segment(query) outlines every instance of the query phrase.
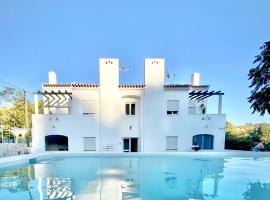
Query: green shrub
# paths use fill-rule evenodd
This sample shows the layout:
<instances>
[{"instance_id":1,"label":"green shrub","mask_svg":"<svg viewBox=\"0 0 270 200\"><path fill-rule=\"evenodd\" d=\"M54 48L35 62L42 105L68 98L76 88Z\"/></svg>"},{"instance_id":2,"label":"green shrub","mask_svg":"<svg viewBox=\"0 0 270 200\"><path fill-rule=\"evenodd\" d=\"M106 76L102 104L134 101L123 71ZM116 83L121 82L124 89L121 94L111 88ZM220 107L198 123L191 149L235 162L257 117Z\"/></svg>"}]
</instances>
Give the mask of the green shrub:
<instances>
[{"instance_id":1,"label":"green shrub","mask_svg":"<svg viewBox=\"0 0 270 200\"><path fill-rule=\"evenodd\" d=\"M225 142L225 149L238 150L244 150L248 151L251 150L252 147L254 147L254 141L258 139L263 141L266 150L270 150L270 141L263 139L264 133L263 133L261 128L257 128L247 134L243 135L239 135L228 132L226 133Z\"/></svg>"}]
</instances>

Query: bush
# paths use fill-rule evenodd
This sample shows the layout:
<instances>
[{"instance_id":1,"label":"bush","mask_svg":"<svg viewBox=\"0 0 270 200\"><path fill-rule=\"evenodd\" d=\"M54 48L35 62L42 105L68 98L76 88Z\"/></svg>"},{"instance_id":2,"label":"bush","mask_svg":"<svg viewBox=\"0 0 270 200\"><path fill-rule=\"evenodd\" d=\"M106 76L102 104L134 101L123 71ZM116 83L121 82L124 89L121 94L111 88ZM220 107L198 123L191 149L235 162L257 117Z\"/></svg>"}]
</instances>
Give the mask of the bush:
<instances>
[{"instance_id":1,"label":"bush","mask_svg":"<svg viewBox=\"0 0 270 200\"><path fill-rule=\"evenodd\" d=\"M225 142L225 149L238 150L244 150L248 151L252 148L253 144L253 142L251 142L249 138L245 137L238 137L229 133L226 133Z\"/></svg>"},{"instance_id":2,"label":"bush","mask_svg":"<svg viewBox=\"0 0 270 200\"><path fill-rule=\"evenodd\" d=\"M259 128L255 129L247 135L241 135L239 136L235 134L233 134L229 132L226 133L225 142L225 149L238 150L243 150L247 151L251 150L252 147L254 147L254 141L258 139L261 140L262 140L263 133L261 129L262 128ZM270 150L270 142L268 141L263 141L266 150Z\"/></svg>"}]
</instances>

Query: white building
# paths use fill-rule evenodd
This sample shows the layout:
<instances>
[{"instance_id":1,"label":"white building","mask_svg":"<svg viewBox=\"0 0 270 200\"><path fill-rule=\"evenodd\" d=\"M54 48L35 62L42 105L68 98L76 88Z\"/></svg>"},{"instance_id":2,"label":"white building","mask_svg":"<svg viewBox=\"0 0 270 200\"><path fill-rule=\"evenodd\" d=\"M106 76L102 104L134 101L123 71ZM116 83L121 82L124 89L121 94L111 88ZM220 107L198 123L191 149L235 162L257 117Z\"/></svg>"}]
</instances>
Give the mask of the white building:
<instances>
[{"instance_id":1,"label":"white building","mask_svg":"<svg viewBox=\"0 0 270 200\"><path fill-rule=\"evenodd\" d=\"M100 84L69 83L65 84L57 83L57 78L55 72L49 72L49 83L42 84L42 90L34 94L35 104L35 114L33 114L33 127L32 131L33 139L33 152L40 152L52 150L67 150L73 152L91 151L104 152L153 152L176 151L190 151L191 145L195 142L200 145L202 149L212 149L218 151L224 150L225 131L224 133L226 117L222 112L222 92L208 91L209 85L199 85L199 73L194 73L191 78L191 83L183 85L177 84L165 84L165 59L145 59L145 79L144 84L119 84L119 59L99 59ZM207 114L207 98L214 95L218 95L218 103L217 114ZM39 95L43 103L43 114L38 114L38 107Z\"/></svg>"}]
</instances>

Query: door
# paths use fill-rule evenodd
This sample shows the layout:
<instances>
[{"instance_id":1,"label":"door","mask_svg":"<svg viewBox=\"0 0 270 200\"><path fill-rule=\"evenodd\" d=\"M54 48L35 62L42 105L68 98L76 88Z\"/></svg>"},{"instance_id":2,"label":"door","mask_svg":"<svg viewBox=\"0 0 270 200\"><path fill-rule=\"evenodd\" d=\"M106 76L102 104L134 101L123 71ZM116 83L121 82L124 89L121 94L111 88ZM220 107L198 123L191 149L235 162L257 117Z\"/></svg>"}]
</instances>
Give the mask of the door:
<instances>
[{"instance_id":1,"label":"door","mask_svg":"<svg viewBox=\"0 0 270 200\"><path fill-rule=\"evenodd\" d=\"M126 152L130 152L130 139L128 138L124 138L123 141L123 151Z\"/></svg>"},{"instance_id":2,"label":"door","mask_svg":"<svg viewBox=\"0 0 270 200\"><path fill-rule=\"evenodd\" d=\"M201 147L201 149L205 149L208 150L206 149L210 150L213 149L214 141L214 136L209 134L201 134L193 136L193 144L195 144L195 143Z\"/></svg>"},{"instance_id":3,"label":"door","mask_svg":"<svg viewBox=\"0 0 270 200\"><path fill-rule=\"evenodd\" d=\"M131 138L131 152L138 152L138 138Z\"/></svg>"},{"instance_id":4,"label":"door","mask_svg":"<svg viewBox=\"0 0 270 200\"><path fill-rule=\"evenodd\" d=\"M138 152L138 138L123 138L123 151L126 152Z\"/></svg>"}]
</instances>

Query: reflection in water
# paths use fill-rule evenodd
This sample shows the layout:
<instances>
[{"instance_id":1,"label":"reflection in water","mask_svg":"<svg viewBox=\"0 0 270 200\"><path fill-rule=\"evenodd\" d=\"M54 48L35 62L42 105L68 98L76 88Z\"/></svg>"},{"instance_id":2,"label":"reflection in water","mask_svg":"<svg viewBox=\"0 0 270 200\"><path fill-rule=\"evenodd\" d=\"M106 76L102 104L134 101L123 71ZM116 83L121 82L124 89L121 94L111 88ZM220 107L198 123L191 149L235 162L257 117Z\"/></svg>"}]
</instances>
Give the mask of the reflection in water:
<instances>
[{"instance_id":1,"label":"reflection in water","mask_svg":"<svg viewBox=\"0 0 270 200\"><path fill-rule=\"evenodd\" d=\"M34 172L31 167L25 167L27 168L17 169L13 169L1 174L0 175L0 190L6 190L10 192L10 193L14 193L25 192L29 194L30 197L30 195L29 182L34 175ZM0 193L0 198L1 196L1 191Z\"/></svg>"},{"instance_id":2,"label":"reflection in water","mask_svg":"<svg viewBox=\"0 0 270 200\"><path fill-rule=\"evenodd\" d=\"M177 187L177 177L175 175L177 174L169 172L165 172L165 173L167 177L166 176L165 180L167 187L169 187L171 189L176 189Z\"/></svg>"},{"instance_id":3,"label":"reflection in water","mask_svg":"<svg viewBox=\"0 0 270 200\"><path fill-rule=\"evenodd\" d=\"M142 199L147 200L170 200L179 199L188 200L233 199L257 200L266 199L270 196L270 176L260 175L260 171L252 171L252 168L262 167L261 172L269 166L270 159L244 159L204 158L196 159L189 157L172 156L162 157L155 156L153 157L85 157L55 159L48 162L42 162L38 163L18 169L12 169L0 174L0 199L42 199L71 200L97 199L108 200L121 199L138 200ZM232 189L237 193L227 196L232 193Z\"/></svg>"},{"instance_id":4,"label":"reflection in water","mask_svg":"<svg viewBox=\"0 0 270 200\"><path fill-rule=\"evenodd\" d=\"M71 179L69 178L49 178L45 179L38 179L38 189L41 197L46 197L46 199L62 199L71 200L75 199L75 196L72 191L71 184Z\"/></svg>"},{"instance_id":5,"label":"reflection in water","mask_svg":"<svg viewBox=\"0 0 270 200\"><path fill-rule=\"evenodd\" d=\"M249 183L248 182L248 187L247 191L243 194L245 200L265 200L270 198L270 183L260 183L258 180L257 182Z\"/></svg>"}]
</instances>

